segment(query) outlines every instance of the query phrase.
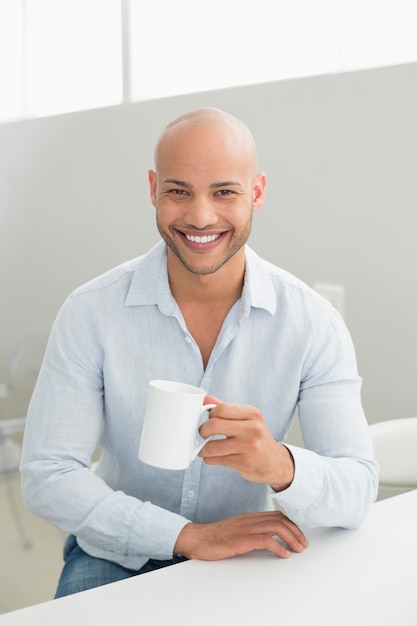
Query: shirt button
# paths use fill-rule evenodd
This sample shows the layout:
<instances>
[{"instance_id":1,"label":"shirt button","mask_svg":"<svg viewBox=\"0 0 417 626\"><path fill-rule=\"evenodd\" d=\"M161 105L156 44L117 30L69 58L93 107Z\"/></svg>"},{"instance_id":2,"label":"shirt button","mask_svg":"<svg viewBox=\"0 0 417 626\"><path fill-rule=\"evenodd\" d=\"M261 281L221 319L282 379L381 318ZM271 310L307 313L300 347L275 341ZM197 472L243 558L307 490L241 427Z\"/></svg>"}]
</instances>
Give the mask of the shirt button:
<instances>
[{"instance_id":1,"label":"shirt button","mask_svg":"<svg viewBox=\"0 0 417 626\"><path fill-rule=\"evenodd\" d=\"M190 498L194 497L195 493L193 490L188 490L187 494L189 498Z\"/></svg>"},{"instance_id":2,"label":"shirt button","mask_svg":"<svg viewBox=\"0 0 417 626\"><path fill-rule=\"evenodd\" d=\"M191 338L187 335L186 334L184 338L187 343L191 343Z\"/></svg>"}]
</instances>

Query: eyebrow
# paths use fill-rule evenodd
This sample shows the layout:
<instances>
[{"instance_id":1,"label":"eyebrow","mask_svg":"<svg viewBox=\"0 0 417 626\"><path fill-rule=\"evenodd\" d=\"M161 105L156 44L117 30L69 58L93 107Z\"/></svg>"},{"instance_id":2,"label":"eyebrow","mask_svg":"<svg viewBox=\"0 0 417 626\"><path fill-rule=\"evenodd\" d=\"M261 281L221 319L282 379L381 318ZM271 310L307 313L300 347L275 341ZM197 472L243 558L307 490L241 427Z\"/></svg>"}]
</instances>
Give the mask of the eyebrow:
<instances>
[{"instance_id":1,"label":"eyebrow","mask_svg":"<svg viewBox=\"0 0 417 626\"><path fill-rule=\"evenodd\" d=\"M223 182L218 182L210 184L208 188L215 189L230 186L237 186L242 187L241 183L234 181L221 181ZM192 189L193 185L185 181L180 180L176 179L169 178L164 180L162 184L168 183L177 185L185 188Z\"/></svg>"},{"instance_id":2,"label":"eyebrow","mask_svg":"<svg viewBox=\"0 0 417 626\"><path fill-rule=\"evenodd\" d=\"M217 183L213 183L208 187L213 188L217 188L231 186L237 186L241 187L242 186L241 183L240 183L236 181L224 181L222 182Z\"/></svg>"},{"instance_id":3,"label":"eyebrow","mask_svg":"<svg viewBox=\"0 0 417 626\"><path fill-rule=\"evenodd\" d=\"M189 188L190 188L191 190L192 186L191 184L186 182L187 181L182 181L177 179L167 178L169 179L165 179L162 184L168 184L166 183L175 184L182 187Z\"/></svg>"}]
</instances>

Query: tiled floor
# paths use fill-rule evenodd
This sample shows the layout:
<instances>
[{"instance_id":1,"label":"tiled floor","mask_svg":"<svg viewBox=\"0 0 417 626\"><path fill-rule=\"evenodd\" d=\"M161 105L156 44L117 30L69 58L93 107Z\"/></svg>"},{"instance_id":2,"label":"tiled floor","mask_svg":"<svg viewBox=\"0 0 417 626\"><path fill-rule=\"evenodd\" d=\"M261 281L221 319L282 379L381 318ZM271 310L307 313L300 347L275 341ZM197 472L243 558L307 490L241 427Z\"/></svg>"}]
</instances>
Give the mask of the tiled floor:
<instances>
[{"instance_id":1,"label":"tiled floor","mask_svg":"<svg viewBox=\"0 0 417 626\"><path fill-rule=\"evenodd\" d=\"M51 525L28 512L24 507L21 497L19 477L16 473L13 477L12 489L17 501L17 507L25 526L28 535L32 543L32 548L24 548L14 520L4 481L4 476L0 476L0 614L52 599L54 594L57 582L62 566L62 547L64 539L64 535Z\"/></svg>"}]
</instances>

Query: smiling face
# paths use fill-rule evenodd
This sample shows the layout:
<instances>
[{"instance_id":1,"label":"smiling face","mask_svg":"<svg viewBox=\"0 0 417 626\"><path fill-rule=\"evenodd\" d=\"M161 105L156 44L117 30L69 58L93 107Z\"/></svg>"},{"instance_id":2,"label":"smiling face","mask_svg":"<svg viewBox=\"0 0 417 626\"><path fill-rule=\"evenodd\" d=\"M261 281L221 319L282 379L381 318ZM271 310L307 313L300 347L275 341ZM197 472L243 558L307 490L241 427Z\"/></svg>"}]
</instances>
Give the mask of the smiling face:
<instances>
[{"instance_id":1,"label":"smiling face","mask_svg":"<svg viewBox=\"0 0 417 626\"><path fill-rule=\"evenodd\" d=\"M156 171L149 171L149 178L152 204L156 207L157 228L168 247L168 267L174 267L177 259L191 274L206 275L215 273L233 259L233 266L244 268L244 245L250 235L253 213L262 206L265 184L265 175L255 173L256 163L256 153L253 140L248 130L236 120L220 112L203 110L176 123L165 131L160 140L156 152Z\"/></svg>"}]
</instances>

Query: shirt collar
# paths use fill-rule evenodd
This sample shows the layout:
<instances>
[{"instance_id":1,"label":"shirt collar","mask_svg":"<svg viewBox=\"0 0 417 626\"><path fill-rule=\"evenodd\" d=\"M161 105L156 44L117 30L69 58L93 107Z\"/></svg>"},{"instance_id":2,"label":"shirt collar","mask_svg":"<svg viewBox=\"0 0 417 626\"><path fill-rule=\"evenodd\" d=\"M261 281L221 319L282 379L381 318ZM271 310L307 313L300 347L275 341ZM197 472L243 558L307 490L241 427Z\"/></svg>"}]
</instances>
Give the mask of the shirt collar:
<instances>
[{"instance_id":1,"label":"shirt collar","mask_svg":"<svg viewBox=\"0 0 417 626\"><path fill-rule=\"evenodd\" d=\"M267 310L272 316L275 312L277 306L276 295L272 279L271 265L266 261L262 259L248 246L246 246L246 255L245 278L244 287L242 293L242 315L248 314L250 307L261 308Z\"/></svg>"},{"instance_id":2,"label":"shirt collar","mask_svg":"<svg viewBox=\"0 0 417 626\"><path fill-rule=\"evenodd\" d=\"M161 241L148 252L148 253L140 258L140 265L135 269L125 302L126 306L147 305L158 305L163 313L171 314L177 306L170 291L167 270L167 252L165 243ZM268 270L269 264L258 256L250 247L246 245L245 252L245 277L240 306L240 318L247 316L251 307L262 308L274 315L276 309L276 295L271 276L272 272Z\"/></svg>"},{"instance_id":3,"label":"shirt collar","mask_svg":"<svg viewBox=\"0 0 417 626\"><path fill-rule=\"evenodd\" d=\"M145 255L140 257L138 265L134 271L125 302L126 306L147 305L151 305L165 303L171 298L173 301L169 286L167 271L167 254L165 242L160 241Z\"/></svg>"}]
</instances>

